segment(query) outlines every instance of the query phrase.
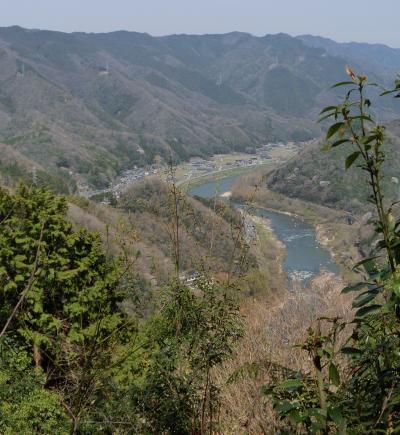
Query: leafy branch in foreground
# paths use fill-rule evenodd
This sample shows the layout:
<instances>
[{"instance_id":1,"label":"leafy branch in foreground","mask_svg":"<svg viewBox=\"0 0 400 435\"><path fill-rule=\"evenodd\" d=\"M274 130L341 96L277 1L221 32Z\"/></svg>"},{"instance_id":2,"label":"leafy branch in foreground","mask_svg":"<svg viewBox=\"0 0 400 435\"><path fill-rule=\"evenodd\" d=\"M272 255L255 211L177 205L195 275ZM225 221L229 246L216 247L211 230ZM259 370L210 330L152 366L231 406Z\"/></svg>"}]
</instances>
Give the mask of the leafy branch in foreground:
<instances>
[{"instance_id":1,"label":"leafy branch in foreground","mask_svg":"<svg viewBox=\"0 0 400 435\"><path fill-rule=\"evenodd\" d=\"M384 126L376 124L370 109L373 102L366 96L366 89L378 86L369 82L366 76L358 76L348 67L347 72L351 80L334 85L334 87L349 87L344 99L339 105L327 107L321 111L321 121L330 119L334 121L327 130L326 136L330 148L346 146L350 150L344 164L347 170L357 163L359 168L367 174L371 193L367 200L374 206L376 217L372 220L377 241L371 248L371 256L357 263L353 268L364 273L365 280L343 289L343 293L357 293L351 306L356 310L353 322L347 325L338 319L329 320L332 326L330 332L322 333L320 325L325 319L321 319L316 329L309 329L309 336L302 348L309 354L315 373L299 373L289 377L283 376L283 382L265 387L265 392L271 395L278 415L290 427L298 433L302 432L323 434L334 433L396 433L400 431L400 278L399 270L400 256L400 220L395 220L396 203L387 203L382 188L386 155L384 149L386 139ZM396 80L394 90L382 93L400 95L400 81ZM338 346L349 327L352 332L345 341L345 346Z\"/></svg>"},{"instance_id":2,"label":"leafy branch in foreground","mask_svg":"<svg viewBox=\"0 0 400 435\"><path fill-rule=\"evenodd\" d=\"M385 203L382 185L383 175L382 165L385 160L385 154L383 148L386 139L384 126L376 124L370 109L372 104L370 99L366 97L366 90L370 87L376 87L376 83L368 83L367 76L357 76L348 67L348 73L353 81L340 83L335 86L350 86L343 102L337 106L329 106L321 111L321 121L325 119L334 118L335 123L330 126L325 137L329 140L336 139L330 144L331 148L348 144L352 145L352 152L346 157L345 166L347 170L357 161L361 160L359 167L368 174L371 191L368 201L374 205L378 216L374 222L376 233L382 235L383 240L379 243L378 247L386 250L388 260L392 273L396 267L396 258L400 259L396 240L398 236L395 232L392 224L392 205L388 208Z\"/></svg>"}]
</instances>

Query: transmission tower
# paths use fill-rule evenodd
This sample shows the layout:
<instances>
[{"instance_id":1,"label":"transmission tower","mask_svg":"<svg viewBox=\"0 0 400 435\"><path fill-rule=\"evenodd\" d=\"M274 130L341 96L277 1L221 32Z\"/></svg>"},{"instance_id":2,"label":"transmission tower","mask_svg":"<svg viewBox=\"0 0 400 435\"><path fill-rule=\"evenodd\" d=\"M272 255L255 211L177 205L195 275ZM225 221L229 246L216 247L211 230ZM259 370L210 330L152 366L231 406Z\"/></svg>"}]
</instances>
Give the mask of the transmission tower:
<instances>
[{"instance_id":1,"label":"transmission tower","mask_svg":"<svg viewBox=\"0 0 400 435\"><path fill-rule=\"evenodd\" d=\"M223 75L221 71L219 74L219 76L216 83L218 87L222 86L223 80Z\"/></svg>"}]
</instances>

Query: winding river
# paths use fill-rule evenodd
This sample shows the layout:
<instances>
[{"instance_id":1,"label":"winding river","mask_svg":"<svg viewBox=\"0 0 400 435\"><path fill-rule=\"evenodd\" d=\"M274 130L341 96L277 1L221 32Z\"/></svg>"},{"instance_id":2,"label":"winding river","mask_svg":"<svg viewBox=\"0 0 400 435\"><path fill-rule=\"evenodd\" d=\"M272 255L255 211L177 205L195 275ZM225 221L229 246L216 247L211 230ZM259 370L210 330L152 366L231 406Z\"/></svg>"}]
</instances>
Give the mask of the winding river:
<instances>
[{"instance_id":1,"label":"winding river","mask_svg":"<svg viewBox=\"0 0 400 435\"><path fill-rule=\"evenodd\" d=\"M319 244L317 240L314 227L294 217L282 213L256 208L253 212L261 217L264 217L270 220L272 229L277 238L285 245L286 251L286 255L283 266L289 278L289 283L291 288L294 280L300 283L303 287L317 274L324 268L336 274L339 274L339 269L333 262L330 253ZM233 184L240 175L234 175L215 181L209 181L197 186L193 187L188 190L189 195L210 198L216 195L220 196L226 192L230 191ZM239 208L242 204L234 204Z\"/></svg>"}]
</instances>

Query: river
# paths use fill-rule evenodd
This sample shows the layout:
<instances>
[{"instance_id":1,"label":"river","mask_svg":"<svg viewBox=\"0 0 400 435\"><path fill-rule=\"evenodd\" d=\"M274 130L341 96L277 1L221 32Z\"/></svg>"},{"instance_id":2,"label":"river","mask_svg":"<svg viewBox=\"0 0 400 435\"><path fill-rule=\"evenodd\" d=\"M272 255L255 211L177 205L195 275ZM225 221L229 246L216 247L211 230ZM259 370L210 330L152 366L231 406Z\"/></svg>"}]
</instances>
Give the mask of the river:
<instances>
[{"instance_id":1,"label":"river","mask_svg":"<svg viewBox=\"0 0 400 435\"><path fill-rule=\"evenodd\" d=\"M269 219L273 231L277 238L285 245L286 255L284 262L283 267L289 278L289 286L293 287L293 282L296 281L303 287L317 274L323 269L339 274L339 270L332 260L330 253L318 243L314 227L294 217L282 213L256 208L253 212L257 215ZM201 185L193 187L188 190L189 195L210 198L216 195L220 196L226 192L230 191L233 184L241 175L234 175L215 181L209 181ZM240 207L241 203L234 206Z\"/></svg>"}]
</instances>

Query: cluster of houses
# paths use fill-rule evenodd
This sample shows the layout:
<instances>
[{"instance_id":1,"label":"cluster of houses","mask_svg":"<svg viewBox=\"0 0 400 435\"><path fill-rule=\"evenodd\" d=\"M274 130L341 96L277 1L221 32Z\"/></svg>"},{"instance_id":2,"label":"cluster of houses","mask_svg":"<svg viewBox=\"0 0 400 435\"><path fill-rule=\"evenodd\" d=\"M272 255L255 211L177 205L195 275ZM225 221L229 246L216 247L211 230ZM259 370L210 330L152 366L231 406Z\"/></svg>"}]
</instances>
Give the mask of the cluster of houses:
<instances>
[{"instance_id":1,"label":"cluster of houses","mask_svg":"<svg viewBox=\"0 0 400 435\"><path fill-rule=\"evenodd\" d=\"M119 178L118 183L111 188L114 195L118 198L123 191L124 191L132 184L143 179L148 176L158 174L159 169L156 165L152 165L146 168L139 168L135 166L133 169L127 170L123 172Z\"/></svg>"},{"instance_id":2,"label":"cluster of houses","mask_svg":"<svg viewBox=\"0 0 400 435\"><path fill-rule=\"evenodd\" d=\"M190 179L198 175L219 171L262 164L271 159L270 152L275 148L290 146L301 146L304 144L291 142L287 143L279 142L274 143L268 143L263 145L257 149L255 154L249 154L249 156L237 158L224 162L217 159L211 160L206 160L199 157L191 158L187 165L186 179ZM105 189L97 190L82 189L81 196L90 197L101 195L107 196L111 194L117 198L132 184L143 179L148 176L154 175L161 171L159 165L154 164L145 168L137 167L124 171L118 179L116 183Z\"/></svg>"},{"instance_id":3,"label":"cluster of houses","mask_svg":"<svg viewBox=\"0 0 400 435\"><path fill-rule=\"evenodd\" d=\"M144 179L144 178L148 176L157 174L159 171L158 165L152 165L146 168L143 168L135 166L135 168L124 171L118 179L117 183L107 188L98 190L87 190L81 193L81 195L90 198L95 196L102 195L112 194L117 198L130 186L134 183ZM107 203L109 202L106 199L102 202Z\"/></svg>"}]
</instances>

